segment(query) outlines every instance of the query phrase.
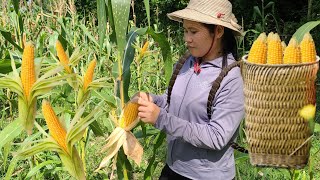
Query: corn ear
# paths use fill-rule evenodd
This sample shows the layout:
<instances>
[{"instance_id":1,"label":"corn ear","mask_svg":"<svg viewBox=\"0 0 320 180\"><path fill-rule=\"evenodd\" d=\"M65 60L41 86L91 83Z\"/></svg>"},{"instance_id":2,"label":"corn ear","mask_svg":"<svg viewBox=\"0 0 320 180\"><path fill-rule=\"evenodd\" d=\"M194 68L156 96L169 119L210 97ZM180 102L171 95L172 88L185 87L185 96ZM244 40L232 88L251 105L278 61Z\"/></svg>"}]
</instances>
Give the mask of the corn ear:
<instances>
[{"instance_id":1,"label":"corn ear","mask_svg":"<svg viewBox=\"0 0 320 180\"><path fill-rule=\"evenodd\" d=\"M42 105L42 109L43 115L47 124L49 131L54 140L60 145L65 152L68 152L67 148L66 139L66 131L63 127L59 121L59 120L49 102L45 100L43 100Z\"/></svg>"},{"instance_id":2,"label":"corn ear","mask_svg":"<svg viewBox=\"0 0 320 180\"><path fill-rule=\"evenodd\" d=\"M299 45L296 39L296 38L292 37L288 45L285 50L284 55L284 59L283 57L284 64L295 64L300 63L301 59L301 54Z\"/></svg>"},{"instance_id":3,"label":"corn ear","mask_svg":"<svg viewBox=\"0 0 320 180\"><path fill-rule=\"evenodd\" d=\"M261 33L257 39L254 42L250 50L248 57L248 62L256 63L261 64L265 64L266 62L267 47L266 40L267 38L265 33Z\"/></svg>"},{"instance_id":4,"label":"corn ear","mask_svg":"<svg viewBox=\"0 0 320 180\"><path fill-rule=\"evenodd\" d=\"M34 47L32 43L26 43L23 53L22 59L21 72L21 80L25 97L29 101L31 89L36 80L35 72L34 59Z\"/></svg>"},{"instance_id":5,"label":"corn ear","mask_svg":"<svg viewBox=\"0 0 320 180\"><path fill-rule=\"evenodd\" d=\"M270 40L268 40L267 53L267 64L282 64L282 60L283 54L281 42L279 35L276 33L270 36Z\"/></svg>"},{"instance_id":6,"label":"corn ear","mask_svg":"<svg viewBox=\"0 0 320 180\"><path fill-rule=\"evenodd\" d=\"M125 105L125 106L123 110L122 114L120 118L119 126L122 128L126 128L130 126L136 120L138 116L138 109L139 105L137 103L129 102Z\"/></svg>"},{"instance_id":7,"label":"corn ear","mask_svg":"<svg viewBox=\"0 0 320 180\"><path fill-rule=\"evenodd\" d=\"M72 73L71 68L69 66L69 59L66 53L65 52L63 47L60 41L58 39L56 42L56 46L57 54L61 64L63 65L65 69L69 74Z\"/></svg>"},{"instance_id":8,"label":"corn ear","mask_svg":"<svg viewBox=\"0 0 320 180\"><path fill-rule=\"evenodd\" d=\"M282 52L284 55L285 50L287 46L285 42L283 41L281 42L282 48Z\"/></svg>"},{"instance_id":9,"label":"corn ear","mask_svg":"<svg viewBox=\"0 0 320 180\"><path fill-rule=\"evenodd\" d=\"M301 61L304 63L311 62L315 62L316 60L316 51L314 42L312 37L310 33L309 32L304 35L303 39L300 44L301 52Z\"/></svg>"},{"instance_id":10,"label":"corn ear","mask_svg":"<svg viewBox=\"0 0 320 180\"><path fill-rule=\"evenodd\" d=\"M148 48L149 42L150 41L146 41L142 48L141 53L141 57L144 56L144 55Z\"/></svg>"},{"instance_id":11,"label":"corn ear","mask_svg":"<svg viewBox=\"0 0 320 180\"><path fill-rule=\"evenodd\" d=\"M275 33L271 32L268 34L267 41L268 45L272 39L272 38L274 34Z\"/></svg>"},{"instance_id":12,"label":"corn ear","mask_svg":"<svg viewBox=\"0 0 320 180\"><path fill-rule=\"evenodd\" d=\"M86 91L90 83L92 82L94 74L94 70L96 66L97 62L96 60L92 60L89 64L89 65L84 77L84 83L83 87L84 91Z\"/></svg>"}]
</instances>

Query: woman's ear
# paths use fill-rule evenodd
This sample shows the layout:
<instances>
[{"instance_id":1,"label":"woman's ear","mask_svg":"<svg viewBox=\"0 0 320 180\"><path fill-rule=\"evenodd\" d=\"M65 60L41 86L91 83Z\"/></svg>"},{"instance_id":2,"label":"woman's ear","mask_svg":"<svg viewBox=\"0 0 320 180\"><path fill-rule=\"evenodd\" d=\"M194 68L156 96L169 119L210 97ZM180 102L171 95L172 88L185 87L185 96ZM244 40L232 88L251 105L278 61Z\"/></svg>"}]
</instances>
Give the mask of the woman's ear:
<instances>
[{"instance_id":1,"label":"woman's ear","mask_svg":"<svg viewBox=\"0 0 320 180\"><path fill-rule=\"evenodd\" d=\"M224 32L224 27L220 25L217 25L215 29L215 34L216 38L221 38L223 36Z\"/></svg>"}]
</instances>

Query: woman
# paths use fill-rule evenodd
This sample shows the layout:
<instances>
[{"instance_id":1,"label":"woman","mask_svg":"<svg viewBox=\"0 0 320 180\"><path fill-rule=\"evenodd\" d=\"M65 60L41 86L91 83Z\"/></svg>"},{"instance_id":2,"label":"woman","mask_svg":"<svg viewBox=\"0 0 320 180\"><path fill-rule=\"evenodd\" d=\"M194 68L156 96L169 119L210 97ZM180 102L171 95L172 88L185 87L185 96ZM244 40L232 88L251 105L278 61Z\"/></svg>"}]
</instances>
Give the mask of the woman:
<instances>
[{"instance_id":1,"label":"woman","mask_svg":"<svg viewBox=\"0 0 320 180\"><path fill-rule=\"evenodd\" d=\"M184 32L184 39L191 55L187 55L180 60L175 67L175 71L165 95L159 96L141 92L136 95L139 99L139 116L142 121L153 125L167 134L167 141L168 145L166 165L162 171L160 179L221 179L226 180L235 178L235 166L233 149L229 144L235 140L239 125L244 116L244 106L243 83L241 76L240 68L235 66L236 58L236 43L234 35L241 35L241 29L232 13L232 4L226 0L191 0L185 9L168 14L170 19L183 22ZM234 68L229 68L232 63Z\"/></svg>"}]
</instances>

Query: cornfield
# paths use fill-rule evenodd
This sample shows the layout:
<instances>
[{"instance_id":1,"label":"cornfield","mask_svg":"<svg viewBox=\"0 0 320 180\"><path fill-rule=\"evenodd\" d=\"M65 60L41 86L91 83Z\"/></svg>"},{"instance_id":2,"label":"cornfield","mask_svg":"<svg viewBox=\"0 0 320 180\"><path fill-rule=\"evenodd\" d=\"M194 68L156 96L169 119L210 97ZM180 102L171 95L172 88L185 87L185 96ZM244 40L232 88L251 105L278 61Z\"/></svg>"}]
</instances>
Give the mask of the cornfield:
<instances>
[{"instance_id":1,"label":"cornfield","mask_svg":"<svg viewBox=\"0 0 320 180\"><path fill-rule=\"evenodd\" d=\"M82 17L77 12L74 1L48 1L48 6L42 1L13 1L1 1L0 32L0 104L1 108L0 131L0 179L146 179L150 180L158 178L165 163L166 146L164 133L147 124L142 123L137 116L139 105L129 99L138 91L151 92L155 94L161 94L165 92L172 73L175 62L183 52L182 45L174 41L170 34L150 23L151 0L144 0L145 16L148 23L143 27L137 27L133 9L135 0L97 0L97 15ZM260 64L294 64L315 61L317 42L313 40L311 35L299 31L298 38L293 38L286 47L277 33L261 33L259 37L247 47L243 47L244 54L248 54L249 62ZM248 155L236 152L237 179L320 179L320 140L320 125L316 123L310 158L314 160L306 167L299 170L254 167L250 165ZM244 128L241 125L238 140L241 145L247 146ZM239 51L245 44L239 41Z\"/></svg>"}]
</instances>

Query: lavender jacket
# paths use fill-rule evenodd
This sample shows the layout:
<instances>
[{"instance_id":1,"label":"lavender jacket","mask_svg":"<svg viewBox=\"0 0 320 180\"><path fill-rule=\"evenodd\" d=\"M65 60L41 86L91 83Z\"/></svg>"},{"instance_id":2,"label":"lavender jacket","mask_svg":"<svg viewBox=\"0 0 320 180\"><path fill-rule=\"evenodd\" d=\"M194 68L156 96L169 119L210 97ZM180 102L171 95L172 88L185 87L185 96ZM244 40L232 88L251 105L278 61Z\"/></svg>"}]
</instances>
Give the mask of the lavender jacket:
<instances>
[{"instance_id":1,"label":"lavender jacket","mask_svg":"<svg viewBox=\"0 0 320 180\"><path fill-rule=\"evenodd\" d=\"M155 127L163 131L167 134L167 141L168 145L167 152L167 163L171 169L181 175L191 179L201 179L228 180L235 177L235 164L233 150L228 143L235 140L239 125L244 116L244 104L243 81L241 76L240 67L233 68L223 80L214 98L212 110L212 118L208 119L206 108L210 89L214 80L218 77L222 67L222 57L201 64L201 73L197 75L194 72L193 65L195 58L190 56L182 68L177 78L173 88L169 109L167 109L167 95L152 95L155 104L161 108L159 116L156 122ZM232 55L228 54L228 65L235 61Z\"/></svg>"}]
</instances>

